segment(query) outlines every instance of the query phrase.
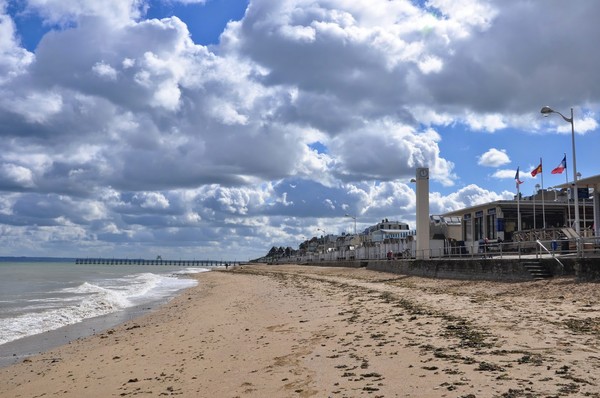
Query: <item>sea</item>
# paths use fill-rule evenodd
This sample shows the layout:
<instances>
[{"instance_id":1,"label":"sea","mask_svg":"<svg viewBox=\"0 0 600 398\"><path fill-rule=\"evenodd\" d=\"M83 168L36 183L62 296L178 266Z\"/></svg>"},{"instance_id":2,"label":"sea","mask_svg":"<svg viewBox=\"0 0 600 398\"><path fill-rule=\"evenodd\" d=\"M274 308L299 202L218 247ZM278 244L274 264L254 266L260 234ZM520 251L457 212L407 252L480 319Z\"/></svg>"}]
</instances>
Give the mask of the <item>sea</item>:
<instances>
[{"instance_id":1,"label":"sea","mask_svg":"<svg viewBox=\"0 0 600 398\"><path fill-rule=\"evenodd\" d=\"M97 265L77 264L73 261L65 260L60 261L44 260L29 261L28 260L0 261L0 366L6 366L30 355L42 352L75 339L97 333L150 311L185 289L197 285L197 280L189 278L189 274L209 271L209 268L155 265Z\"/></svg>"}]
</instances>

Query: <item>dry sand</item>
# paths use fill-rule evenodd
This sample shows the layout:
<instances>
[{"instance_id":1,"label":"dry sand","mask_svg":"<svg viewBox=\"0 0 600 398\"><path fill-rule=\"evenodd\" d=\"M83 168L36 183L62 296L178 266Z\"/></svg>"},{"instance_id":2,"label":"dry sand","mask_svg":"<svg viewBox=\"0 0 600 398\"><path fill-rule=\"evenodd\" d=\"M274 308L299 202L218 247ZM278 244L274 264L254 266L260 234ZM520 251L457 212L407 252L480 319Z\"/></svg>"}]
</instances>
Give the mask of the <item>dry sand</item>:
<instances>
[{"instance_id":1,"label":"dry sand","mask_svg":"<svg viewBox=\"0 0 600 398\"><path fill-rule=\"evenodd\" d=\"M121 397L136 396L247 397L600 397L600 290L597 284L577 283L570 279L520 283L442 280L395 275L361 269L256 265L195 275L201 283L150 314L0 370L0 397Z\"/></svg>"}]
</instances>

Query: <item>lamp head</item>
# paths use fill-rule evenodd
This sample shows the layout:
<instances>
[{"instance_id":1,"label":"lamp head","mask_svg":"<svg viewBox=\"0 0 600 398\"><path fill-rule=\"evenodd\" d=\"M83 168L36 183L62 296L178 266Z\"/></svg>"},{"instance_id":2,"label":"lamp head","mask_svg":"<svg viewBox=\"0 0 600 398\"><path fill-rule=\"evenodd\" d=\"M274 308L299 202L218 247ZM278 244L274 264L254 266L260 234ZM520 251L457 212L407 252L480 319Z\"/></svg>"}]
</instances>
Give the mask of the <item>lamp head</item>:
<instances>
[{"instance_id":1,"label":"lamp head","mask_svg":"<svg viewBox=\"0 0 600 398\"><path fill-rule=\"evenodd\" d=\"M545 106L541 109L541 113L546 117L550 115L550 114L556 112L550 108L551 107Z\"/></svg>"}]
</instances>

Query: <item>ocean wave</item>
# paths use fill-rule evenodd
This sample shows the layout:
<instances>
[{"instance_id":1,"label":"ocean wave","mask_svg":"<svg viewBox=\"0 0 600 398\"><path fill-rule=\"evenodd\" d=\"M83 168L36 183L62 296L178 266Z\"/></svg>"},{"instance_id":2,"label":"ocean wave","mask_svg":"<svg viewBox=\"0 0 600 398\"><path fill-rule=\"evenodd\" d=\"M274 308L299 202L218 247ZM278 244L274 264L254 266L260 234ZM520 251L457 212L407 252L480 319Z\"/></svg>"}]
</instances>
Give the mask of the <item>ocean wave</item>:
<instances>
[{"instance_id":1,"label":"ocean wave","mask_svg":"<svg viewBox=\"0 0 600 398\"><path fill-rule=\"evenodd\" d=\"M189 267L179 271L174 272L175 275L196 274L197 273L209 272L211 270L206 268Z\"/></svg>"},{"instance_id":2,"label":"ocean wave","mask_svg":"<svg viewBox=\"0 0 600 398\"><path fill-rule=\"evenodd\" d=\"M192 279L149 273L141 273L114 279L91 282L84 282L78 286L62 289L59 293L66 295L62 300L55 297L47 297L49 307L44 310L43 306L37 305L24 309L24 313L6 318L0 320L0 345L15 340L80 322L86 319L117 312L133 306L151 302L169 297L179 290L197 285L197 281Z\"/></svg>"}]
</instances>

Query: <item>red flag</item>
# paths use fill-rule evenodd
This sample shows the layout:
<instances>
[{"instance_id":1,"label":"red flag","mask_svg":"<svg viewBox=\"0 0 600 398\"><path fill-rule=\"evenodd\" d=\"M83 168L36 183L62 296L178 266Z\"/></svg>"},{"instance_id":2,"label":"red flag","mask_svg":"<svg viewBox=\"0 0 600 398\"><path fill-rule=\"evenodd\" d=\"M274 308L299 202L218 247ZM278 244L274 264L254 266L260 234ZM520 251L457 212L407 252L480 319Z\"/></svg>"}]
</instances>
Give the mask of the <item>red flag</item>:
<instances>
[{"instance_id":1,"label":"red flag","mask_svg":"<svg viewBox=\"0 0 600 398\"><path fill-rule=\"evenodd\" d=\"M538 174L542 172L542 165L540 162L539 166L538 166L532 171L531 172L532 177L534 177Z\"/></svg>"},{"instance_id":2,"label":"red flag","mask_svg":"<svg viewBox=\"0 0 600 398\"><path fill-rule=\"evenodd\" d=\"M559 165L554 169L551 172L551 174L562 174L562 173L566 168L566 154L563 159Z\"/></svg>"}]
</instances>

